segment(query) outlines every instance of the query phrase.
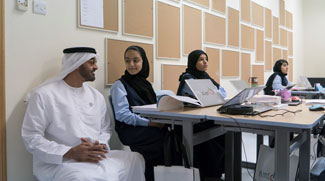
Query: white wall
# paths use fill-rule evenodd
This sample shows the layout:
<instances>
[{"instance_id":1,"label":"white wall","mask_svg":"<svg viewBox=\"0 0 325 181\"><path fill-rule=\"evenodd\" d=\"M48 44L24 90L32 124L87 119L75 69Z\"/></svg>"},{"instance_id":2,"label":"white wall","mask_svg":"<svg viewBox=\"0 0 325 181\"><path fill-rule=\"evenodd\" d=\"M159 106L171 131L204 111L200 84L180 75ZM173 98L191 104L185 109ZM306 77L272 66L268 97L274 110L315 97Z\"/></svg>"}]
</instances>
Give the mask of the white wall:
<instances>
[{"instance_id":1,"label":"white wall","mask_svg":"<svg viewBox=\"0 0 325 181\"><path fill-rule=\"evenodd\" d=\"M97 62L100 68L96 74L97 80L92 84L104 94L107 95L109 90L104 85L104 38L123 39L121 33L121 13L120 17L119 33L113 33L81 29L77 27L77 0L46 0L48 7L47 16L33 14L31 6L33 2L29 1L30 6L28 12L22 12L15 9L15 1L6 1L6 80L7 134L7 157L8 181L15 181L22 180L26 181L33 180L32 171L32 158L30 154L26 152L21 139L20 131L26 105L22 102L28 91L46 79L54 75L59 71L63 49L72 46L88 46L95 47L101 56L101 59ZM294 21L294 78L298 76L298 70L304 70L302 61L303 51L300 47L303 43L302 38L301 22L301 0L286 0L286 7L293 13ZM256 0L254 1L273 10L273 15L278 17L278 1L270 0ZM160 60L155 62L154 87L160 89L160 64L169 62L166 60ZM236 93L231 91L232 87L229 83L227 79L222 79L221 83L229 92L230 96ZM239 10L240 4L240 0L228 0L226 4ZM315 8L319 4L325 5L321 0L315 1ZM150 40L144 39L143 41L147 43L154 43L155 39ZM128 41L139 40L139 38L132 37L128 37ZM186 63L186 57L182 57L181 63ZM265 74L266 79L271 72ZM121 0L119 0L119 5L121 10ZM319 67L319 72L323 67ZM172 4L178 4L172 1Z\"/></svg>"},{"instance_id":2,"label":"white wall","mask_svg":"<svg viewBox=\"0 0 325 181\"><path fill-rule=\"evenodd\" d=\"M308 76L319 77L325 77L325 52L324 54L325 46L325 21L323 20L325 16L325 1L321 0L310 0L306 1L303 1L303 14L304 28L303 26L304 31L303 35L304 39L303 43L304 51L304 74Z\"/></svg>"}]
</instances>

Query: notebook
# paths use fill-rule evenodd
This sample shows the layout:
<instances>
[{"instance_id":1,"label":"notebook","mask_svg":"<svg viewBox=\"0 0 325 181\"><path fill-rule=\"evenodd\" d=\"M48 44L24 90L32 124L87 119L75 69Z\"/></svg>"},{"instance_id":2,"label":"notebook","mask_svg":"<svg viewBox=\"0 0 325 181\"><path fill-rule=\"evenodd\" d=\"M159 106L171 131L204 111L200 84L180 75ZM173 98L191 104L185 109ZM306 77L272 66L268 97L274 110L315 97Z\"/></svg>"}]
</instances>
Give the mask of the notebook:
<instances>
[{"instance_id":1,"label":"notebook","mask_svg":"<svg viewBox=\"0 0 325 181\"><path fill-rule=\"evenodd\" d=\"M217 88L212 82L210 79L188 79L184 81L186 82L186 83L191 90L194 95L199 102L200 103L200 107L205 107L209 106L218 105L225 103L225 99L222 96Z\"/></svg>"},{"instance_id":2,"label":"notebook","mask_svg":"<svg viewBox=\"0 0 325 181\"><path fill-rule=\"evenodd\" d=\"M231 114L250 115L256 115L273 109L273 107L264 105L265 104L247 105L243 105L247 100L251 98L265 88L265 86L259 86L261 87L246 88L239 93L231 99L218 109L216 110L220 113L225 114Z\"/></svg>"}]
</instances>

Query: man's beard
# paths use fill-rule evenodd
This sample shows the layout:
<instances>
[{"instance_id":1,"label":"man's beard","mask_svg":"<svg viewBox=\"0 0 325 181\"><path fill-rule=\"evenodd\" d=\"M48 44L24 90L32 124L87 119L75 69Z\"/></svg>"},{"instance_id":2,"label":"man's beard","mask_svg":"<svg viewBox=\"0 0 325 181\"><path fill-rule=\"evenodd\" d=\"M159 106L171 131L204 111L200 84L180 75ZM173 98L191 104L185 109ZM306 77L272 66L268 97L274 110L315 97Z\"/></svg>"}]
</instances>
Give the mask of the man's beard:
<instances>
[{"instance_id":1,"label":"man's beard","mask_svg":"<svg viewBox=\"0 0 325 181\"><path fill-rule=\"evenodd\" d=\"M81 76L86 80L84 81L93 81L95 80L95 76L93 72L95 71L93 71L87 70L82 64L79 68L79 72Z\"/></svg>"}]
</instances>

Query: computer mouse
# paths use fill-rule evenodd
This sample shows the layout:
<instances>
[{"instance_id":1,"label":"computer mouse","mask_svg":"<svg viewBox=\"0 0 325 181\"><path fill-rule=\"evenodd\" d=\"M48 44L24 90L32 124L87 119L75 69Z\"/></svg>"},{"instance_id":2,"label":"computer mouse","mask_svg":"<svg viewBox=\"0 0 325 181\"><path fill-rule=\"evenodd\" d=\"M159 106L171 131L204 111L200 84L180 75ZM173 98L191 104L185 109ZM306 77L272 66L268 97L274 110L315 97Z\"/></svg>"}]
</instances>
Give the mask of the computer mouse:
<instances>
[{"instance_id":1,"label":"computer mouse","mask_svg":"<svg viewBox=\"0 0 325 181\"><path fill-rule=\"evenodd\" d=\"M310 112L311 111L320 111L325 110L325 109L322 104L315 104L309 107Z\"/></svg>"},{"instance_id":2,"label":"computer mouse","mask_svg":"<svg viewBox=\"0 0 325 181\"><path fill-rule=\"evenodd\" d=\"M292 102L299 102L300 100L301 99L297 96L293 96L291 99Z\"/></svg>"}]
</instances>

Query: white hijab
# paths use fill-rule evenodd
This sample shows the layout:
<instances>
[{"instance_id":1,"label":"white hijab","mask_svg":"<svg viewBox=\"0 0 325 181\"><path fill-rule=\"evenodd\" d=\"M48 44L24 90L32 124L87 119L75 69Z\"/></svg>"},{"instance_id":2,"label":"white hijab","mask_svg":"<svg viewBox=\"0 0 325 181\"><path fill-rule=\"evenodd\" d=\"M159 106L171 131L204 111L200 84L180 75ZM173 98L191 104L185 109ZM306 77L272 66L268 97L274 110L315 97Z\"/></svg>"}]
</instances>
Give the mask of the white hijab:
<instances>
[{"instance_id":1,"label":"white hijab","mask_svg":"<svg viewBox=\"0 0 325 181\"><path fill-rule=\"evenodd\" d=\"M47 80L35 88L30 92L27 95L24 101L27 104L33 92L38 89L44 86L53 82L59 81L64 79L67 75L76 69L87 61L95 57L97 59L98 59L98 55L93 53L67 53L69 54L65 54L62 61L62 66L59 74Z\"/></svg>"}]
</instances>

